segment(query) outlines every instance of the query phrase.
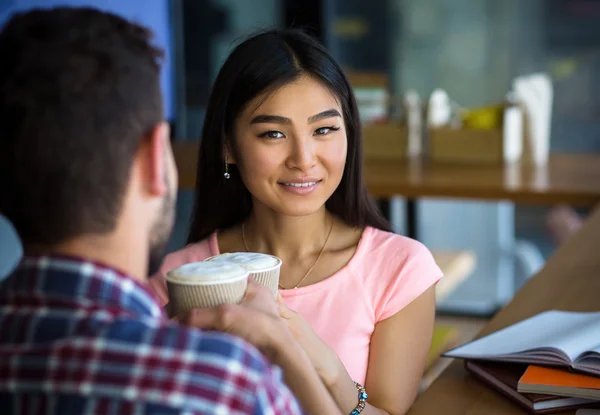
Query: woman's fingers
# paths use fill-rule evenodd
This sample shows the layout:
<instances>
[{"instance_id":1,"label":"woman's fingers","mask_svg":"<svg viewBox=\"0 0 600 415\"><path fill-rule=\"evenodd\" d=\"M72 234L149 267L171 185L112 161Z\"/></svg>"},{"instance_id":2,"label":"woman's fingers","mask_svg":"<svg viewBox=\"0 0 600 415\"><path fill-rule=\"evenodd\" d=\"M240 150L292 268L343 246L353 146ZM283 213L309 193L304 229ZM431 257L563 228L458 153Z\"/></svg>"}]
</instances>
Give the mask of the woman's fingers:
<instances>
[{"instance_id":1,"label":"woman's fingers","mask_svg":"<svg viewBox=\"0 0 600 415\"><path fill-rule=\"evenodd\" d=\"M293 318L296 314L296 312L290 309L282 302L277 304L278 308L279 316L285 319L289 319Z\"/></svg>"},{"instance_id":2,"label":"woman's fingers","mask_svg":"<svg viewBox=\"0 0 600 415\"><path fill-rule=\"evenodd\" d=\"M248 283L244 297L242 300L242 304L249 302L250 302L258 295L260 295L261 287L251 275L249 278L248 276Z\"/></svg>"},{"instance_id":3,"label":"woman's fingers","mask_svg":"<svg viewBox=\"0 0 600 415\"><path fill-rule=\"evenodd\" d=\"M277 308L277 304L270 290L269 290L264 286L259 284L253 279L249 279L248 286L244 297L241 303L242 306L249 307L262 311L273 316L278 316Z\"/></svg>"}]
</instances>

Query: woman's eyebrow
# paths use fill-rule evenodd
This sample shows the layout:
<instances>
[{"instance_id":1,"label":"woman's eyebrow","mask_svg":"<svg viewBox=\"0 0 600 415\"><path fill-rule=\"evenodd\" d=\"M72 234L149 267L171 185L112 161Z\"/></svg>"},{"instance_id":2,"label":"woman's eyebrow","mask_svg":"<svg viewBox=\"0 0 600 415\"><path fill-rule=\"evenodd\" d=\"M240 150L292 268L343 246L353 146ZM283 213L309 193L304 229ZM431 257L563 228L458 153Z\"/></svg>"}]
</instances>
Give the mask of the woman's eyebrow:
<instances>
[{"instance_id":1,"label":"woman's eyebrow","mask_svg":"<svg viewBox=\"0 0 600 415\"><path fill-rule=\"evenodd\" d=\"M340 113L336 110L334 109L330 109L317 114L312 116L308 118L308 123L311 124L327 118L336 117L341 117Z\"/></svg>"},{"instance_id":2,"label":"woman's eyebrow","mask_svg":"<svg viewBox=\"0 0 600 415\"><path fill-rule=\"evenodd\" d=\"M269 123L292 125L292 120L289 118L281 116L273 115L258 115L251 119L250 124Z\"/></svg>"},{"instance_id":3,"label":"woman's eyebrow","mask_svg":"<svg viewBox=\"0 0 600 415\"><path fill-rule=\"evenodd\" d=\"M270 123L279 124L292 125L292 120L286 117L275 115L264 115L258 115L252 118L250 124ZM330 109L309 117L307 121L311 124L327 118L336 117L341 117L341 115L338 111L334 109Z\"/></svg>"}]
</instances>

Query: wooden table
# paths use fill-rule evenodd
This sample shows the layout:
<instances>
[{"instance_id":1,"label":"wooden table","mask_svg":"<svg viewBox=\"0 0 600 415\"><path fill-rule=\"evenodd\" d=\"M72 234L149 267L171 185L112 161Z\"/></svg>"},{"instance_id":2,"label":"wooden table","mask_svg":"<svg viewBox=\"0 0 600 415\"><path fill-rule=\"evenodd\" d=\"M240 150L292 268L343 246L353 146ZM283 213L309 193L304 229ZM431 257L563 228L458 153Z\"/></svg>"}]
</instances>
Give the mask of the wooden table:
<instances>
[{"instance_id":1,"label":"wooden table","mask_svg":"<svg viewBox=\"0 0 600 415\"><path fill-rule=\"evenodd\" d=\"M542 169L527 165L459 165L427 163L421 160L402 161L390 160L365 160L364 175L367 186L373 196L383 198L402 196L411 199L426 197L443 197L491 200L505 200L517 203L534 204L566 204L579 207L591 207L600 201L600 155L580 155L558 154L552 156L547 166ZM179 173L180 189L194 189L198 148L198 142L174 142L173 147Z\"/></svg>"},{"instance_id":2,"label":"wooden table","mask_svg":"<svg viewBox=\"0 0 600 415\"><path fill-rule=\"evenodd\" d=\"M547 166L540 168L525 164L503 165L459 165L427 163L418 160L404 163L375 161L365 161L365 179L370 192L376 196L402 195L408 198L431 197L445 197L512 201L516 203L533 204L566 204L583 207L591 207L600 201L600 155L580 155L556 154L551 157Z\"/></svg>"},{"instance_id":3,"label":"wooden table","mask_svg":"<svg viewBox=\"0 0 600 415\"><path fill-rule=\"evenodd\" d=\"M600 240L600 209L597 210L587 219L582 229L557 250L540 272L526 283L509 304L504 307L485 327L478 336L486 335L541 312L553 309L572 311L600 311L600 258L598 244ZM467 375L462 361L454 361L449 367L416 401L408 415L430 415L434 414L455 415L473 415L526 414L526 412L497 393ZM564 414L575 414L572 410Z\"/></svg>"},{"instance_id":4,"label":"wooden table","mask_svg":"<svg viewBox=\"0 0 600 415\"><path fill-rule=\"evenodd\" d=\"M383 212L388 210L385 201L395 196L402 196L407 199L406 212L407 236L417 239L417 220L415 199L424 197L461 198L500 201L504 200L516 203L549 205L564 204L576 207L592 207L600 201L600 155L587 155L553 154L547 166L540 168L525 164L497 165L435 164L418 159L410 160L384 160L366 159L364 166L364 178L369 191L373 196L383 200L382 207ZM198 143L188 141L173 143L175 157L179 172L181 189L190 190L194 188L198 147Z\"/></svg>"}]
</instances>

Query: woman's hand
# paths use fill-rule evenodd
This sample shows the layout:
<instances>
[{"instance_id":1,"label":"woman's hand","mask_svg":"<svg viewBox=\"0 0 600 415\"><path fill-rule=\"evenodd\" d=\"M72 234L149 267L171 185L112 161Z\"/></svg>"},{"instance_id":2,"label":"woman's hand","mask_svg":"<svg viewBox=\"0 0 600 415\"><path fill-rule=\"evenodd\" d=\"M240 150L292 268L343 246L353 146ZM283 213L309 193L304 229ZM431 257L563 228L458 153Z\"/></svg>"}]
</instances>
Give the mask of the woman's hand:
<instances>
[{"instance_id":1,"label":"woman's hand","mask_svg":"<svg viewBox=\"0 0 600 415\"><path fill-rule=\"evenodd\" d=\"M335 401L323 384L305 351L295 340L285 322L278 314L278 308L271 292L250 279L245 297L240 305L224 305L214 308L196 309L176 318L182 324L202 329L211 329L229 333L243 338L261 351L271 362L280 366L283 372L285 382L294 394L307 413L322 414L341 414Z\"/></svg>"},{"instance_id":2,"label":"woman's hand","mask_svg":"<svg viewBox=\"0 0 600 415\"><path fill-rule=\"evenodd\" d=\"M277 301L281 318L286 322L293 336L307 354L317 372L326 386L329 388L336 383L341 373L345 372L342 362L337 355L314 331L301 315L286 306L281 296L279 294Z\"/></svg>"}]
</instances>

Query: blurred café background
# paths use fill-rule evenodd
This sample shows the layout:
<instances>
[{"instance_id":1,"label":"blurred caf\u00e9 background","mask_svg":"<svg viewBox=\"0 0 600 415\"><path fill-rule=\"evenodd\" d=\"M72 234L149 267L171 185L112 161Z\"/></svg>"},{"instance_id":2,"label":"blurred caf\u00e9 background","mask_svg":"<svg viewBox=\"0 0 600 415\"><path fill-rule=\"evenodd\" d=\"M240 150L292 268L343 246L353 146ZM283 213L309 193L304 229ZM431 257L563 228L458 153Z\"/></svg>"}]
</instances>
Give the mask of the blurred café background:
<instances>
[{"instance_id":1,"label":"blurred caf\u00e9 background","mask_svg":"<svg viewBox=\"0 0 600 415\"><path fill-rule=\"evenodd\" d=\"M600 55L600 1L589 0L107 0L0 0L0 26L15 11L58 5L90 5L116 12L153 28L157 41L167 52L162 78L167 116L173 127L173 138L181 176L176 227L169 246L170 251L185 245L192 203L194 159L210 88L219 68L237 40L259 28L300 26L318 36L346 71L356 91L364 127L366 183L397 232L417 238L431 249L448 277L438 288L438 325L435 339L444 349L475 334L480 326L512 297L522 284L543 266L547 258L589 212L600 198ZM13 269L22 250L8 223L0 218L0 278Z\"/></svg>"}]
</instances>

